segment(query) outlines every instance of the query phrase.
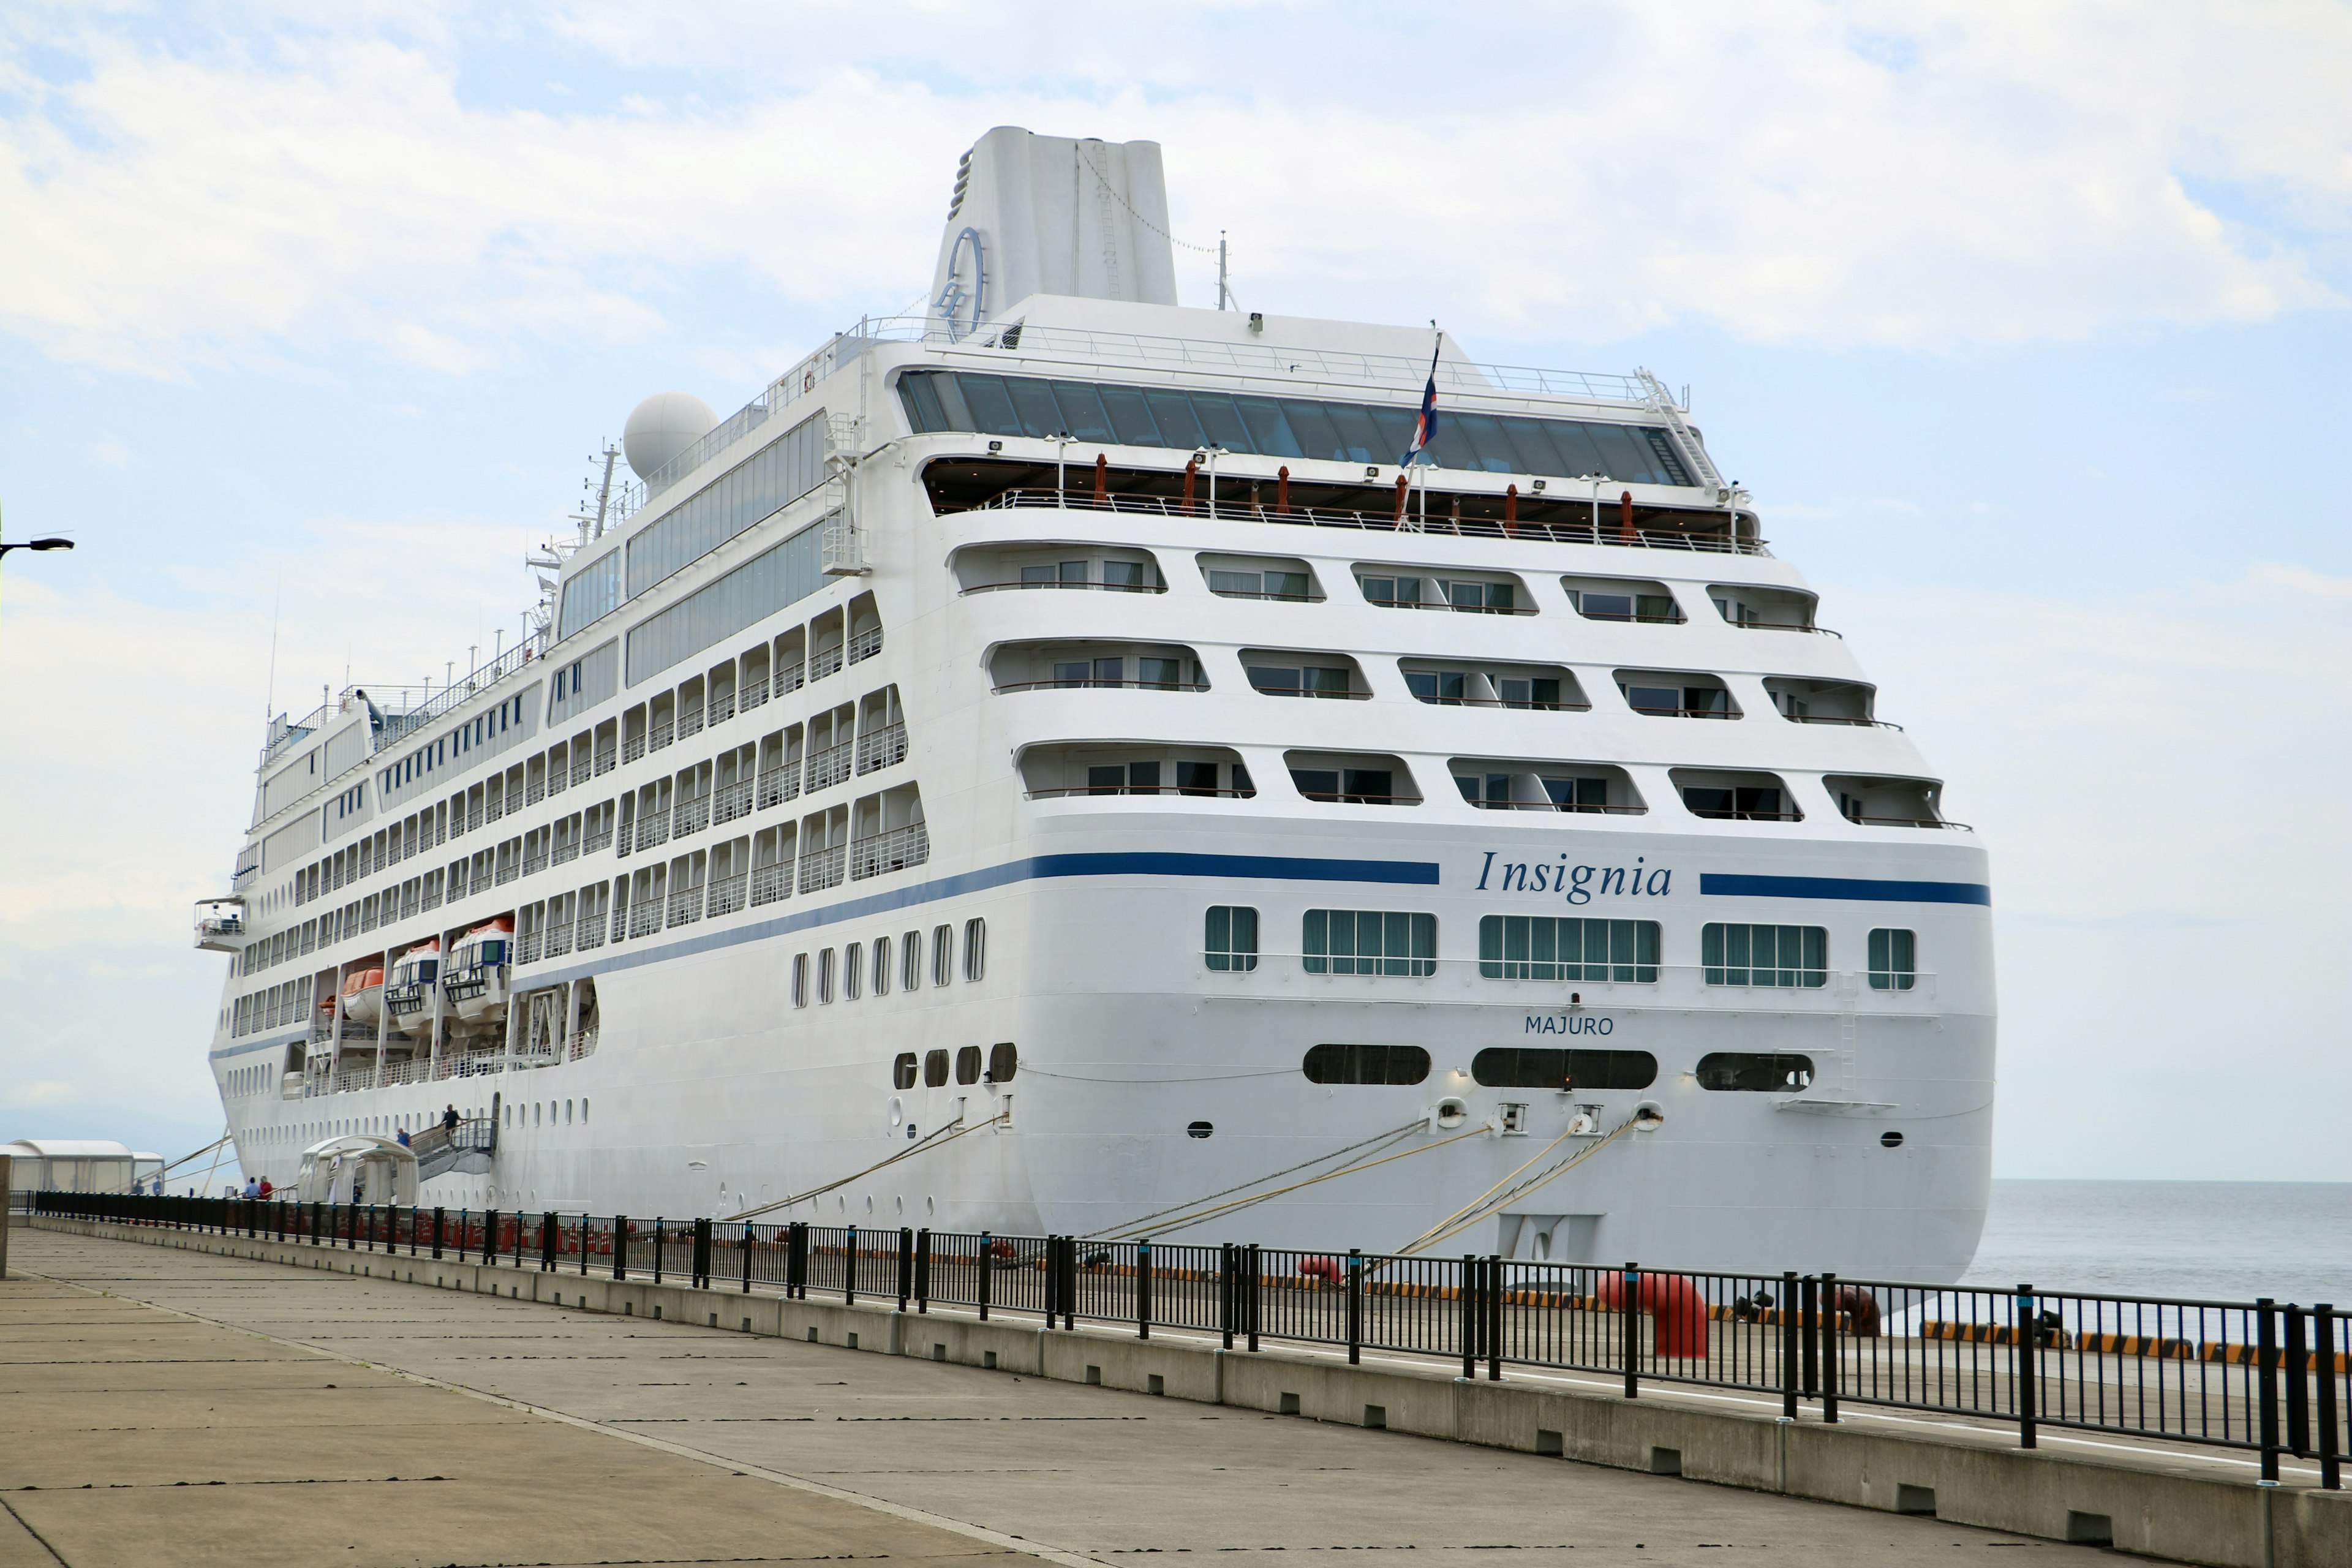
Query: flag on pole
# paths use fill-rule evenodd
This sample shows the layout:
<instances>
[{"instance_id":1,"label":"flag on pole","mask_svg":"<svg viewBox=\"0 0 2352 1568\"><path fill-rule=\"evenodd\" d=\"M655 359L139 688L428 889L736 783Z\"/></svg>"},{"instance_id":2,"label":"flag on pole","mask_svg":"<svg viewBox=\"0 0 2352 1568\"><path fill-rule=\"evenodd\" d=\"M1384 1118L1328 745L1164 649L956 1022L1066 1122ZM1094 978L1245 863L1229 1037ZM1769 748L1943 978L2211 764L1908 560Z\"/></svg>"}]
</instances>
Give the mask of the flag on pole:
<instances>
[{"instance_id":1,"label":"flag on pole","mask_svg":"<svg viewBox=\"0 0 2352 1568\"><path fill-rule=\"evenodd\" d=\"M1436 393L1434 372L1442 348L1442 332L1433 352L1432 364L1411 443L1400 461L1400 467L1411 467L1434 435L1437 426Z\"/></svg>"}]
</instances>

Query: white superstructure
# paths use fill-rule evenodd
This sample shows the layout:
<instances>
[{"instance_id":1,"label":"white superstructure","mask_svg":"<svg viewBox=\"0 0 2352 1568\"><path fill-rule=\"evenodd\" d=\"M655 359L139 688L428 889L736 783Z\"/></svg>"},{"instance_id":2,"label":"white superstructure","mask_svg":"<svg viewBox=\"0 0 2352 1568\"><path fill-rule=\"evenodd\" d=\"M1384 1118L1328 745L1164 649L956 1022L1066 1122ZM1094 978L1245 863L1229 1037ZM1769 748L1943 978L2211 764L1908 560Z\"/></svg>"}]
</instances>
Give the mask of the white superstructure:
<instances>
[{"instance_id":1,"label":"white superstructure","mask_svg":"<svg viewBox=\"0 0 2352 1568\"><path fill-rule=\"evenodd\" d=\"M198 943L234 955L211 1053L245 1168L286 1185L321 1138L424 1129L453 1104L496 1137L424 1184L427 1204L1157 1237L1444 1251L1948 1281L1969 1263L1985 1210L1995 1013L1985 851L1938 810L1939 784L1788 564L1659 382L1476 365L1425 331L1175 306L1158 150L995 130L961 167L929 313L840 334L726 421L672 394L630 426L642 485L603 484L581 529L541 563L559 578L538 636L446 691L349 693L272 730L232 896L204 904ZM1399 468L1430 378L1439 422L1421 463Z\"/></svg>"}]
</instances>

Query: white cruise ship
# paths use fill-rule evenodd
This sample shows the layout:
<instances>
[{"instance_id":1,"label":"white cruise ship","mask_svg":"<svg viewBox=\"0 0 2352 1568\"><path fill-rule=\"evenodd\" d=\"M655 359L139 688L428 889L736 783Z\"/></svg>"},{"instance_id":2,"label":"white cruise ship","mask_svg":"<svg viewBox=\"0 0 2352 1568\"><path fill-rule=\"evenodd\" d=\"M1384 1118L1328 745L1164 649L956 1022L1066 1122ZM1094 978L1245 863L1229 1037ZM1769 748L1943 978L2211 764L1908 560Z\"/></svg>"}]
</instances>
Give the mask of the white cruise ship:
<instances>
[{"instance_id":1,"label":"white cruise ship","mask_svg":"<svg viewBox=\"0 0 2352 1568\"><path fill-rule=\"evenodd\" d=\"M626 486L608 458L577 533L549 547L539 632L445 690L349 690L301 721L272 722L231 894L199 905L197 944L233 955L210 1052L244 1169L285 1186L322 1139L428 1128L453 1104L483 1134L421 1166L426 1204L1392 1250L1951 1281L1972 1258L1986 1202L1996 1031L1987 859L1853 657L1660 380L1487 366L1427 331L1178 306L1159 149L997 129L958 167L929 310L840 333L725 420L681 393L650 397L628 420Z\"/></svg>"}]
</instances>

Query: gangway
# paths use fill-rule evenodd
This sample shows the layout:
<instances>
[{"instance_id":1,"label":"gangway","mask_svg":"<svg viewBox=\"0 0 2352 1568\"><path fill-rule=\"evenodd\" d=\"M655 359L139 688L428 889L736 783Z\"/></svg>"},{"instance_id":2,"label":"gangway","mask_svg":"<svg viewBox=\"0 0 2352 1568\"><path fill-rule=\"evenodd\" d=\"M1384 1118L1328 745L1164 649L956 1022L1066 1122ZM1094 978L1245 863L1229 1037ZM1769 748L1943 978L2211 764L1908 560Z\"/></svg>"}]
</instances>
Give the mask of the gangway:
<instances>
[{"instance_id":1,"label":"gangway","mask_svg":"<svg viewBox=\"0 0 2352 1568\"><path fill-rule=\"evenodd\" d=\"M436 1123L410 1135L409 1147L416 1158L417 1178L421 1183L445 1173L485 1174L490 1172L496 1150L498 1121L494 1117L459 1119L454 1129Z\"/></svg>"}]
</instances>

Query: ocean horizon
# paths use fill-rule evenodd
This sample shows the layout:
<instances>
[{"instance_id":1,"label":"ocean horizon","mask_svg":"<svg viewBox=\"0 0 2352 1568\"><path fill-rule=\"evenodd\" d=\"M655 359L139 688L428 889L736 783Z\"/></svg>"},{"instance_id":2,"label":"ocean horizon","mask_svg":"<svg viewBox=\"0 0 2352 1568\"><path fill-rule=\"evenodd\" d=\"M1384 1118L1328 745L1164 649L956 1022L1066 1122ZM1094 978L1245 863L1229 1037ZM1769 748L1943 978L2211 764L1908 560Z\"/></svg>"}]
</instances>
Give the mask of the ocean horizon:
<instances>
[{"instance_id":1,"label":"ocean horizon","mask_svg":"<svg viewBox=\"0 0 2352 1568\"><path fill-rule=\"evenodd\" d=\"M2271 1300L2352 1309L2352 1183L2195 1182L1996 1179L1982 1239L1964 1283L2007 1288L2024 1283L2050 1290L2229 1300Z\"/></svg>"}]
</instances>

